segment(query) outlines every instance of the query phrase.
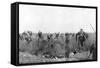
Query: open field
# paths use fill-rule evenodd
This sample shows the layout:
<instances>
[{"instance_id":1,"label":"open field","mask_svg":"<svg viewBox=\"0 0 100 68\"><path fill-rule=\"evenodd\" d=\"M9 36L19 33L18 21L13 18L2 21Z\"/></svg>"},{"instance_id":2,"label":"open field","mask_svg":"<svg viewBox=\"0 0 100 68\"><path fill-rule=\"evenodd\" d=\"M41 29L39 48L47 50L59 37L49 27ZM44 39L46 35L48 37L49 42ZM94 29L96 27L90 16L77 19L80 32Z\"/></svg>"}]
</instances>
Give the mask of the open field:
<instances>
[{"instance_id":1,"label":"open field","mask_svg":"<svg viewBox=\"0 0 100 68\"><path fill-rule=\"evenodd\" d=\"M95 37L95 33L88 33L88 39L86 39L86 40L83 47L82 46L81 50L78 49L78 45L76 41L75 35L71 37L70 38L70 34L68 38L69 41L66 45L65 40L65 38L59 37L59 38L55 40L53 39L48 42L45 38L45 40L39 40L34 33L32 36L30 37L32 37L32 41L28 42L25 40L19 40L19 51L20 49L19 54L19 62L22 63L34 63L45 62L49 62L64 61L74 61L85 60L89 60L93 58L91 56L93 55L90 55L90 49L91 45L95 43L96 39ZM44 34L44 38L46 35L47 34ZM76 53L72 53L76 51L77 51ZM51 56L46 56L46 55L50 55Z\"/></svg>"}]
</instances>

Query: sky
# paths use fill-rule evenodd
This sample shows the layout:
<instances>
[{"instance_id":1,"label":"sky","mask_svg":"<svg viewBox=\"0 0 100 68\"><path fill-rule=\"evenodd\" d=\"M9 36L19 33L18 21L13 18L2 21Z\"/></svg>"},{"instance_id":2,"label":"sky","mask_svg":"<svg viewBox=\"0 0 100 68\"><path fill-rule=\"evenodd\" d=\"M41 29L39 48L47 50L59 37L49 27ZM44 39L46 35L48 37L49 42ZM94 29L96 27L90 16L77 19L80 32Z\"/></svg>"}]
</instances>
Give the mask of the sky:
<instances>
[{"instance_id":1,"label":"sky","mask_svg":"<svg viewBox=\"0 0 100 68\"><path fill-rule=\"evenodd\" d=\"M95 9L87 8L83 8L63 7L51 6L47 6L31 5L23 5L23 4L19 6L19 33L21 33L25 31L29 31L28 30L33 32L36 33L39 31L42 31L44 33L49 33L47 32L52 33L59 32L63 33L68 32L74 33L78 32L81 28L86 32L95 32L93 31L94 30L92 29L96 30L96 11ZM91 28L93 27L93 29ZM92 24L92 27L91 26Z\"/></svg>"}]
</instances>

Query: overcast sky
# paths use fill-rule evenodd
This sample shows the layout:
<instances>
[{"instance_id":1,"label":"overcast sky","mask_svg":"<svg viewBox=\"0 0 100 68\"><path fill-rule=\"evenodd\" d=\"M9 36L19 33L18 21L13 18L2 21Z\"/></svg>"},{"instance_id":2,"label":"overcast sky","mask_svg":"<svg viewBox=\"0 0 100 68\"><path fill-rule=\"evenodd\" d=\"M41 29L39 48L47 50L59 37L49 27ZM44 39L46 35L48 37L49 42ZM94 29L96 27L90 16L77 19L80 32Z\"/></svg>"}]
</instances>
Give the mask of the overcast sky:
<instances>
[{"instance_id":1,"label":"overcast sky","mask_svg":"<svg viewBox=\"0 0 100 68\"><path fill-rule=\"evenodd\" d=\"M50 33L59 32L64 32L62 33L69 32L73 32L71 33L75 32L75 33L79 31L81 27L82 29L83 27L84 31L89 32L94 32L90 25L91 24L95 31L96 18L95 17L95 9L79 8L63 7L46 6L30 5L20 5L19 10L19 33L21 33L28 30L34 32L38 32L39 30L45 33L50 32Z\"/></svg>"}]
</instances>

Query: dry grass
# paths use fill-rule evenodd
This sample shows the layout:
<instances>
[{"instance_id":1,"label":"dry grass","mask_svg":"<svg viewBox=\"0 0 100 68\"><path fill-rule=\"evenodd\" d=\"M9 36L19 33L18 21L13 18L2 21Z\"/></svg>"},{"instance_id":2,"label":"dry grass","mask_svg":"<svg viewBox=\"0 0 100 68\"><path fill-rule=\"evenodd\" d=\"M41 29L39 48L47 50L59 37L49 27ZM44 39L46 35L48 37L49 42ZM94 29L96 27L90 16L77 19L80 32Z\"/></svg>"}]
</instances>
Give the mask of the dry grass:
<instances>
[{"instance_id":1,"label":"dry grass","mask_svg":"<svg viewBox=\"0 0 100 68\"><path fill-rule=\"evenodd\" d=\"M78 49L78 45L75 39L75 37L72 37L70 40L69 44L67 45L70 49L69 58L55 58L57 59L46 58L41 55L36 56L35 53L35 51L36 53L39 48L37 46L37 40L34 39L30 44L27 44L27 42L23 41L20 40L19 43L20 50L19 55L19 62L22 63L33 63L48 62L63 61L74 61L85 60L90 59L89 54L89 47L92 46L90 45L94 43L95 38L95 34L93 33L89 33L89 38L86 40L85 45L83 48L84 51L80 52L81 53L71 54L71 51L74 51L77 47ZM52 52L50 53L54 53L55 52L54 56L55 55L63 54L65 52L65 48L61 47L60 44L56 44L58 45L55 45L54 49L55 50L51 49ZM45 45L40 46L42 47L43 46L46 47L44 46L48 47ZM46 48L45 49L46 51Z\"/></svg>"}]
</instances>

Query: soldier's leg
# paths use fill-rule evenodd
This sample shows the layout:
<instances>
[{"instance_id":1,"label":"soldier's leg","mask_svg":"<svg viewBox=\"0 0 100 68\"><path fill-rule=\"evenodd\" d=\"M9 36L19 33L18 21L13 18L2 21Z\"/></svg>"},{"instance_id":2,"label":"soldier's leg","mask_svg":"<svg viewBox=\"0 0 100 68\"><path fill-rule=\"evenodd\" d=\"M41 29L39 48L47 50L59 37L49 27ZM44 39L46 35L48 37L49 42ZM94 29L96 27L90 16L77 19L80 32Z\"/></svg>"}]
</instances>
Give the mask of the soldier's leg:
<instances>
[{"instance_id":1,"label":"soldier's leg","mask_svg":"<svg viewBox=\"0 0 100 68\"><path fill-rule=\"evenodd\" d=\"M81 47L81 43L79 39L78 44L78 48L80 51Z\"/></svg>"},{"instance_id":2,"label":"soldier's leg","mask_svg":"<svg viewBox=\"0 0 100 68\"><path fill-rule=\"evenodd\" d=\"M81 41L81 47L83 47L83 41Z\"/></svg>"}]
</instances>

